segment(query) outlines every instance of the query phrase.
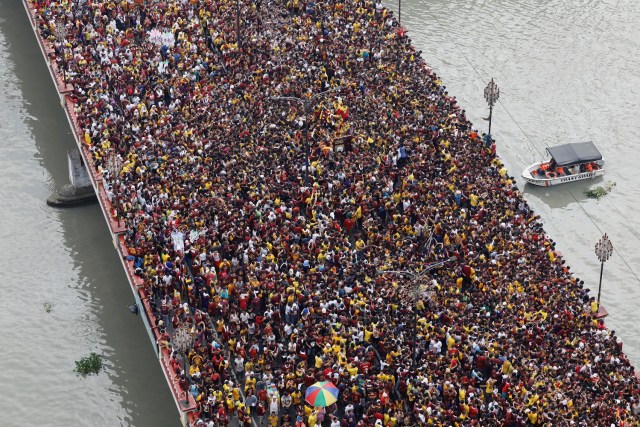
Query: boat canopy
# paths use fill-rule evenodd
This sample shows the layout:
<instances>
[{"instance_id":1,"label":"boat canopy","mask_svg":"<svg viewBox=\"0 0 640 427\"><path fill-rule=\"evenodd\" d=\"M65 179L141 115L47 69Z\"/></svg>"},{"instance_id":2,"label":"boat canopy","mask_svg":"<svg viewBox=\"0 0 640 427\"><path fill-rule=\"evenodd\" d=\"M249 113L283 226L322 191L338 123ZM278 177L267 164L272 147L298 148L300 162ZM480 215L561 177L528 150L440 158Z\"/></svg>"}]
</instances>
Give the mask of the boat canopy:
<instances>
[{"instance_id":1,"label":"boat canopy","mask_svg":"<svg viewBox=\"0 0 640 427\"><path fill-rule=\"evenodd\" d=\"M558 166L564 166L574 164L585 163L594 161L598 161L602 159L602 155L592 142L587 142L573 143L547 148L547 150Z\"/></svg>"}]
</instances>

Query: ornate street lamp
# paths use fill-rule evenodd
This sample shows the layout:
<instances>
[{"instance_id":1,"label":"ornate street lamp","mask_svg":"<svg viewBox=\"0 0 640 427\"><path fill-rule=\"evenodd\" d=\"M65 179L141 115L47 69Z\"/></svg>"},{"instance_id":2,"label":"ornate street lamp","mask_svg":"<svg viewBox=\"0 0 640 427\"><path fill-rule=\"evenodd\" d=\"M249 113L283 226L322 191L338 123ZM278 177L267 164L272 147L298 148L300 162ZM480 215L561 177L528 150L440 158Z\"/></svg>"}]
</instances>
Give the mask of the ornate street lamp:
<instances>
[{"instance_id":1,"label":"ornate street lamp","mask_svg":"<svg viewBox=\"0 0 640 427\"><path fill-rule=\"evenodd\" d=\"M63 81L66 87L67 80L66 79L66 55L65 51L67 31L63 23L59 21L56 21L54 31L54 35L57 41L61 44L62 64Z\"/></svg>"},{"instance_id":2,"label":"ornate street lamp","mask_svg":"<svg viewBox=\"0 0 640 427\"><path fill-rule=\"evenodd\" d=\"M484 92L484 96L490 108L490 114L488 119L489 121L489 126L488 135L491 136L491 131L492 113L493 107L499 98L500 92L498 87L492 78L491 80L485 88Z\"/></svg>"},{"instance_id":3,"label":"ornate street lamp","mask_svg":"<svg viewBox=\"0 0 640 427\"><path fill-rule=\"evenodd\" d=\"M603 270L604 263L609 259L613 252L613 246L606 233L601 237L601 239L595 244L595 252L597 256L601 263L600 277L599 284L597 300L598 310L600 307L600 301Z\"/></svg>"},{"instance_id":4,"label":"ornate street lamp","mask_svg":"<svg viewBox=\"0 0 640 427\"><path fill-rule=\"evenodd\" d=\"M184 375L187 376L187 353L192 346L194 341L194 337L190 333L187 327L182 326L175 330L172 339L172 344L175 349L180 353L182 358ZM185 391L185 399L188 403L188 387Z\"/></svg>"}]
</instances>

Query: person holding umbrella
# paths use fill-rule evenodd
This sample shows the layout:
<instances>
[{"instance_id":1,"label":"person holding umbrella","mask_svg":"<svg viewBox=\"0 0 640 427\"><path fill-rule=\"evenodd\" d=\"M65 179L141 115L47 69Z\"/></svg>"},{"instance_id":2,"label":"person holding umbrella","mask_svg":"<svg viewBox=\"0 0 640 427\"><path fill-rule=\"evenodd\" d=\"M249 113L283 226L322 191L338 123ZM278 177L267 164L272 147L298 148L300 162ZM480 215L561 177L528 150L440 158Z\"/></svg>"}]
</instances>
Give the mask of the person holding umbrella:
<instances>
[{"instance_id":1,"label":"person holding umbrella","mask_svg":"<svg viewBox=\"0 0 640 427\"><path fill-rule=\"evenodd\" d=\"M336 403L338 398L339 390L331 381L322 381L313 384L306 389L305 396L305 401L316 409L309 415L308 422L309 426L313 426L317 423L321 425L325 417L325 408Z\"/></svg>"},{"instance_id":2,"label":"person holding umbrella","mask_svg":"<svg viewBox=\"0 0 640 427\"><path fill-rule=\"evenodd\" d=\"M313 384L309 387L307 389L305 393L305 401L313 407L327 407L337 402L339 390L331 381L322 381Z\"/></svg>"}]
</instances>

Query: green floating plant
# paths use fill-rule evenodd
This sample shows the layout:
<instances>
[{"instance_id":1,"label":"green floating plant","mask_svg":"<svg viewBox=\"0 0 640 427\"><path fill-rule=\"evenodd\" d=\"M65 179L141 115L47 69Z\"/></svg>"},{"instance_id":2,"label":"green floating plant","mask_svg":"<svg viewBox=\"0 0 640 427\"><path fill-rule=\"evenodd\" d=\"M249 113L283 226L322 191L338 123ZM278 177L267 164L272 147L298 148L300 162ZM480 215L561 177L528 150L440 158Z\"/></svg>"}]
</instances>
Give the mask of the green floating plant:
<instances>
[{"instance_id":1,"label":"green floating plant","mask_svg":"<svg viewBox=\"0 0 640 427\"><path fill-rule=\"evenodd\" d=\"M88 357L85 357L75 362L76 364L75 372L86 376L93 373L98 374L101 370L103 365L101 356L97 354L92 352Z\"/></svg>"},{"instance_id":2,"label":"green floating plant","mask_svg":"<svg viewBox=\"0 0 640 427\"><path fill-rule=\"evenodd\" d=\"M591 189L585 191L585 195L590 198L596 199L600 199L609 193L616 184L615 182L609 182L604 186L599 186L595 188Z\"/></svg>"}]
</instances>

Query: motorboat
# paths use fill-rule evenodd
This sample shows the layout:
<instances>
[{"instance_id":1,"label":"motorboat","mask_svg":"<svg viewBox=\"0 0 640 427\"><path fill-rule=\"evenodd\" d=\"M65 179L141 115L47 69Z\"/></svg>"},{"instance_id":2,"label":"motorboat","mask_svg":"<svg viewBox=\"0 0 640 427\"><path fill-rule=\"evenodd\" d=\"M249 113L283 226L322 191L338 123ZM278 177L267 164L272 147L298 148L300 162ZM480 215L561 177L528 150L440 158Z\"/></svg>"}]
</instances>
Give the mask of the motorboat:
<instances>
[{"instance_id":1,"label":"motorboat","mask_svg":"<svg viewBox=\"0 0 640 427\"><path fill-rule=\"evenodd\" d=\"M550 156L548 160L530 165L522 172L522 178L527 182L534 185L547 187L575 181L595 178L604 174L604 160L602 155L592 142L569 143L553 147L548 147L547 151Z\"/></svg>"}]
</instances>

